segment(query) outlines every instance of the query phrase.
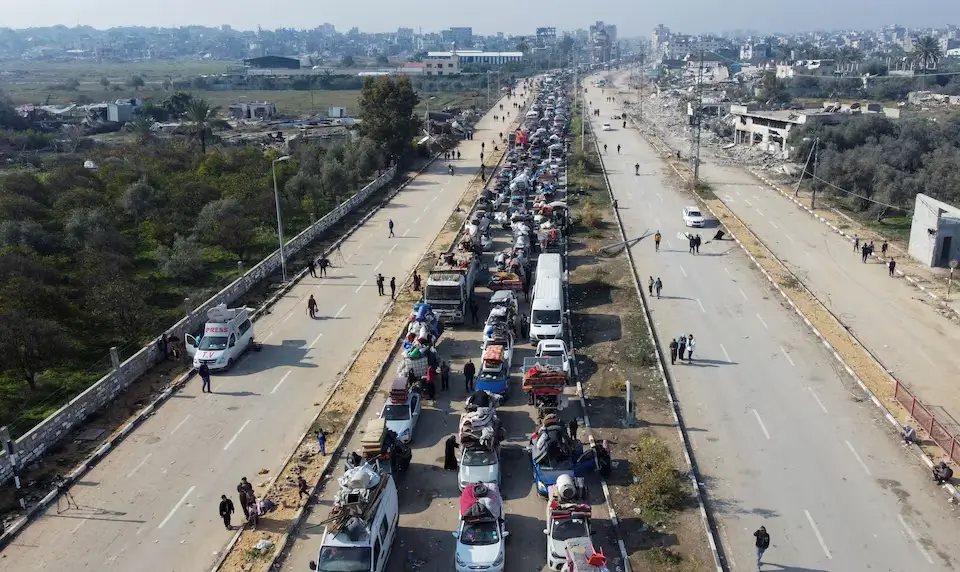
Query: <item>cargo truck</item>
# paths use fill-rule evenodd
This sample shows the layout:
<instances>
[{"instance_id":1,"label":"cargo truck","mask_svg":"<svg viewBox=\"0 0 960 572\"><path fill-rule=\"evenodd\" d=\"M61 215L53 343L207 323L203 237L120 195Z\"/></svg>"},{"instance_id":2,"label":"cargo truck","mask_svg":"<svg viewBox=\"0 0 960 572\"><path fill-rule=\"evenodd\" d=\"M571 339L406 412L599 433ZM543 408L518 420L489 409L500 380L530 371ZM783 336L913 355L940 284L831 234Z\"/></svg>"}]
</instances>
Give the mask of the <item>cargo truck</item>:
<instances>
[{"instance_id":1,"label":"cargo truck","mask_svg":"<svg viewBox=\"0 0 960 572\"><path fill-rule=\"evenodd\" d=\"M444 255L428 275L424 289L423 301L431 306L432 310L444 323L453 324L464 323L468 310L468 304L473 293L479 266L479 259L471 252L456 251L455 253Z\"/></svg>"}]
</instances>

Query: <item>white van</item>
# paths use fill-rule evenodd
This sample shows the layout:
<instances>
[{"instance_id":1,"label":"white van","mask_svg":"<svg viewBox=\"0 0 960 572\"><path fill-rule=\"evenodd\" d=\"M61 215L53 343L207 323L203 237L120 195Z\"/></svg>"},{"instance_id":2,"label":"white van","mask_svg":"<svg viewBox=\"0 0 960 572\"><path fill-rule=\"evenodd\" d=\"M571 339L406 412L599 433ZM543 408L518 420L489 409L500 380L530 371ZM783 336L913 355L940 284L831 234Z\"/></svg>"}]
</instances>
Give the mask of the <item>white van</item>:
<instances>
[{"instance_id":1,"label":"white van","mask_svg":"<svg viewBox=\"0 0 960 572\"><path fill-rule=\"evenodd\" d=\"M563 273L561 256L557 253L543 253L538 258L531 310L529 339L532 344L537 344L540 340L551 339L564 339L564 314Z\"/></svg>"},{"instance_id":2,"label":"white van","mask_svg":"<svg viewBox=\"0 0 960 572\"><path fill-rule=\"evenodd\" d=\"M392 476L386 471L371 471L369 464L348 471L339 480L341 487L334 501L334 510L337 514L324 529L316 561L309 562L309 569L320 572L385 572L399 523L399 509L397 488Z\"/></svg>"},{"instance_id":3,"label":"white van","mask_svg":"<svg viewBox=\"0 0 960 572\"><path fill-rule=\"evenodd\" d=\"M225 303L207 310L208 319L202 335L199 339L189 334L184 336L187 353L193 358L193 368L199 368L204 362L210 370L226 370L233 366L243 352L252 347L254 343L254 331L247 308L228 309Z\"/></svg>"}]
</instances>

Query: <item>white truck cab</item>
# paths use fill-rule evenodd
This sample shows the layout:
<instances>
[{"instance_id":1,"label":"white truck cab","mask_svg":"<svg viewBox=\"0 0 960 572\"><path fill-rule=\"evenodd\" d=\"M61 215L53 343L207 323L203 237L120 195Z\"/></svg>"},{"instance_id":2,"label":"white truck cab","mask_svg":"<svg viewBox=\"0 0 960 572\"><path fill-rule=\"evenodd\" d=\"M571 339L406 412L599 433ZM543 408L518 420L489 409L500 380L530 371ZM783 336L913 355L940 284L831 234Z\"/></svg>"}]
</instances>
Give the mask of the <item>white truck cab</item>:
<instances>
[{"instance_id":1,"label":"white truck cab","mask_svg":"<svg viewBox=\"0 0 960 572\"><path fill-rule=\"evenodd\" d=\"M547 539L546 548L547 566L550 571L562 571L567 561L567 541L582 539L589 542L593 533L591 526L592 509L584 479L561 475L557 480L556 485L551 485L548 490L548 502L546 510L546 527L543 531Z\"/></svg>"},{"instance_id":2,"label":"white truck cab","mask_svg":"<svg viewBox=\"0 0 960 572\"><path fill-rule=\"evenodd\" d=\"M254 331L247 308L227 308L225 303L209 309L207 313L208 320L204 327L202 336L198 338L190 334L184 336L187 353L193 358L193 368L199 368L204 362L210 370L226 370L233 366L243 352L252 347L254 343Z\"/></svg>"},{"instance_id":3,"label":"white truck cab","mask_svg":"<svg viewBox=\"0 0 960 572\"><path fill-rule=\"evenodd\" d=\"M540 358L556 358L562 361L562 368L565 373L569 374L570 366L570 358L564 341L557 339L545 339L538 342L536 350L535 357Z\"/></svg>"},{"instance_id":4,"label":"white truck cab","mask_svg":"<svg viewBox=\"0 0 960 572\"><path fill-rule=\"evenodd\" d=\"M386 572L390 554L396 536L399 520L398 492L392 476L387 472L374 469L372 465L367 464L348 470L339 480L341 488L336 497L329 524L324 529L316 561L310 561L310 569L319 572Z\"/></svg>"}]
</instances>

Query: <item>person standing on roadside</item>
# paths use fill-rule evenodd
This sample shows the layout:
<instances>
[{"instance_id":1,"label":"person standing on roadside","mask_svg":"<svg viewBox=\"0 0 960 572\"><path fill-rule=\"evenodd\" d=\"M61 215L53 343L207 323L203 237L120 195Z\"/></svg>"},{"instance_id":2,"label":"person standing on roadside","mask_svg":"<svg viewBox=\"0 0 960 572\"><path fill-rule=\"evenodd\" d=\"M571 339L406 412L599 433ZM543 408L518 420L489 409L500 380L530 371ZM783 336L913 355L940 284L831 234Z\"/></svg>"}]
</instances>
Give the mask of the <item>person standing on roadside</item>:
<instances>
[{"instance_id":1,"label":"person standing on roadside","mask_svg":"<svg viewBox=\"0 0 960 572\"><path fill-rule=\"evenodd\" d=\"M388 238L392 238L395 237L394 228L394 223L391 218L388 221L388 228L389 232L388 234Z\"/></svg>"},{"instance_id":2,"label":"person standing on roadside","mask_svg":"<svg viewBox=\"0 0 960 572\"><path fill-rule=\"evenodd\" d=\"M691 234L692 235L688 235L688 239L689 251L690 254L694 254L695 248L695 236Z\"/></svg>"},{"instance_id":3,"label":"person standing on roadside","mask_svg":"<svg viewBox=\"0 0 960 572\"><path fill-rule=\"evenodd\" d=\"M696 342L694 338L693 334L689 334L687 338L687 361L692 363L692 356L694 351L694 347Z\"/></svg>"},{"instance_id":4,"label":"person standing on roadside","mask_svg":"<svg viewBox=\"0 0 960 572\"><path fill-rule=\"evenodd\" d=\"M764 553L769 548L771 539L769 534L763 525L754 533L755 539L755 543L757 555L757 570L760 571L761 565L761 560Z\"/></svg>"},{"instance_id":5,"label":"person standing on roadside","mask_svg":"<svg viewBox=\"0 0 960 572\"><path fill-rule=\"evenodd\" d=\"M655 284L654 279L651 275L648 281L648 287L649 295L653 296L654 282Z\"/></svg>"},{"instance_id":6,"label":"person standing on roadside","mask_svg":"<svg viewBox=\"0 0 960 572\"><path fill-rule=\"evenodd\" d=\"M885 240L884 240L881 246L881 252L882 256L886 256L888 249L889 246L887 241Z\"/></svg>"},{"instance_id":7,"label":"person standing on roadside","mask_svg":"<svg viewBox=\"0 0 960 572\"><path fill-rule=\"evenodd\" d=\"M210 386L210 378L211 374L209 368L206 363L201 363L201 364L197 371L202 381L202 392L208 392L212 393Z\"/></svg>"},{"instance_id":8,"label":"person standing on roadside","mask_svg":"<svg viewBox=\"0 0 960 572\"><path fill-rule=\"evenodd\" d=\"M319 449L321 456L326 456L326 437L327 433L322 429L318 429L317 434L317 438Z\"/></svg>"},{"instance_id":9,"label":"person standing on roadside","mask_svg":"<svg viewBox=\"0 0 960 572\"><path fill-rule=\"evenodd\" d=\"M252 486L244 476L237 486L237 490L241 507L247 520L250 518L249 505L255 498L255 494Z\"/></svg>"},{"instance_id":10,"label":"person standing on roadside","mask_svg":"<svg viewBox=\"0 0 960 572\"><path fill-rule=\"evenodd\" d=\"M227 530L232 530L231 521L232 514L235 512L235 507L232 501L225 495L221 495L221 500L219 506L219 513Z\"/></svg>"},{"instance_id":11,"label":"person standing on roadside","mask_svg":"<svg viewBox=\"0 0 960 572\"><path fill-rule=\"evenodd\" d=\"M326 257L324 257L319 260L320 276L325 278L327 269L330 263Z\"/></svg>"},{"instance_id":12,"label":"person standing on roadside","mask_svg":"<svg viewBox=\"0 0 960 572\"><path fill-rule=\"evenodd\" d=\"M686 349L686 339L685 335L681 334L677 341L678 347L678 359L682 362L684 358L684 354Z\"/></svg>"},{"instance_id":13,"label":"person standing on roadside","mask_svg":"<svg viewBox=\"0 0 960 572\"><path fill-rule=\"evenodd\" d=\"M896 263L895 259L891 258L888 264L889 274L890 277L895 277L895 273Z\"/></svg>"},{"instance_id":14,"label":"person standing on roadside","mask_svg":"<svg viewBox=\"0 0 960 572\"><path fill-rule=\"evenodd\" d=\"M450 374L450 365L446 360L442 361L440 366L441 384L441 390L449 390Z\"/></svg>"},{"instance_id":15,"label":"person standing on roadside","mask_svg":"<svg viewBox=\"0 0 960 572\"><path fill-rule=\"evenodd\" d=\"M465 389L468 393L474 391L474 378L476 373L476 369L474 364L473 364L472 360L468 360L463 369L463 373L465 380Z\"/></svg>"},{"instance_id":16,"label":"person standing on roadside","mask_svg":"<svg viewBox=\"0 0 960 572\"><path fill-rule=\"evenodd\" d=\"M702 239L700 235L698 233L695 238L695 253L699 255L699 249L702 243Z\"/></svg>"},{"instance_id":17,"label":"person standing on roadside","mask_svg":"<svg viewBox=\"0 0 960 572\"><path fill-rule=\"evenodd\" d=\"M856 252L860 250L860 238L858 235L854 235L854 249L853 247L854 252Z\"/></svg>"},{"instance_id":18,"label":"person standing on roadside","mask_svg":"<svg viewBox=\"0 0 960 572\"><path fill-rule=\"evenodd\" d=\"M317 277L316 268L316 264L312 257L311 257L309 261L308 262L308 268L310 276L315 278Z\"/></svg>"},{"instance_id":19,"label":"person standing on roadside","mask_svg":"<svg viewBox=\"0 0 960 572\"><path fill-rule=\"evenodd\" d=\"M661 280L660 277L657 277L654 286L658 300L661 296L661 292L663 285Z\"/></svg>"},{"instance_id":20,"label":"person standing on roadside","mask_svg":"<svg viewBox=\"0 0 960 572\"><path fill-rule=\"evenodd\" d=\"M378 273L376 277L376 284L378 288L378 292L380 296L385 295L384 286L384 279L383 275Z\"/></svg>"},{"instance_id":21,"label":"person standing on roadside","mask_svg":"<svg viewBox=\"0 0 960 572\"><path fill-rule=\"evenodd\" d=\"M395 300L396 292L396 281L395 277L391 277L389 284L389 286L391 290L391 298Z\"/></svg>"},{"instance_id":22,"label":"person standing on roadside","mask_svg":"<svg viewBox=\"0 0 960 572\"><path fill-rule=\"evenodd\" d=\"M568 426L568 430L570 437L572 441L577 441L577 434L579 426L576 418L572 418L569 422Z\"/></svg>"},{"instance_id":23,"label":"person standing on roadside","mask_svg":"<svg viewBox=\"0 0 960 572\"><path fill-rule=\"evenodd\" d=\"M659 249L662 237L660 231L658 230L654 236L655 246L655 251L659 252Z\"/></svg>"},{"instance_id":24,"label":"person standing on roadside","mask_svg":"<svg viewBox=\"0 0 960 572\"><path fill-rule=\"evenodd\" d=\"M678 347L678 343L676 339L671 339L669 346L671 363L672 365L675 364L676 360Z\"/></svg>"}]
</instances>

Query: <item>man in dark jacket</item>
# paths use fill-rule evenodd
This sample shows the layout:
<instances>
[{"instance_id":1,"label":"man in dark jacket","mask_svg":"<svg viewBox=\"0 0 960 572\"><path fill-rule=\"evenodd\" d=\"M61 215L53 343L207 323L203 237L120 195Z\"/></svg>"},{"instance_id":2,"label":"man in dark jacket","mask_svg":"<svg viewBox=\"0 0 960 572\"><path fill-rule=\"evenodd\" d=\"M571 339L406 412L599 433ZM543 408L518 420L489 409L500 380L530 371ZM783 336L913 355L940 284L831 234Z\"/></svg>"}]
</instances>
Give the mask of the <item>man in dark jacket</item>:
<instances>
[{"instance_id":1,"label":"man in dark jacket","mask_svg":"<svg viewBox=\"0 0 960 572\"><path fill-rule=\"evenodd\" d=\"M763 525L754 533L756 540L755 544L757 552L757 570L759 572L761 565L761 560L764 553L769 547L770 543L770 536Z\"/></svg>"},{"instance_id":2,"label":"man in dark jacket","mask_svg":"<svg viewBox=\"0 0 960 572\"><path fill-rule=\"evenodd\" d=\"M246 518L249 519L250 516L248 510L249 504L255 500L255 494L252 486L244 476L238 485L237 490L239 497L239 501Z\"/></svg>"},{"instance_id":3,"label":"man in dark jacket","mask_svg":"<svg viewBox=\"0 0 960 572\"><path fill-rule=\"evenodd\" d=\"M219 513L227 530L232 530L231 521L232 514L236 511L233 503L226 495L222 495L219 507Z\"/></svg>"},{"instance_id":4,"label":"man in dark jacket","mask_svg":"<svg viewBox=\"0 0 960 572\"><path fill-rule=\"evenodd\" d=\"M464 367L463 372L465 380L465 389L468 393L474 391L474 378L476 374L476 370L475 366L472 361L473 360L468 360Z\"/></svg>"}]
</instances>

